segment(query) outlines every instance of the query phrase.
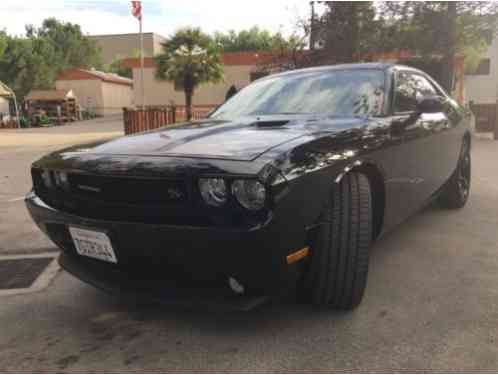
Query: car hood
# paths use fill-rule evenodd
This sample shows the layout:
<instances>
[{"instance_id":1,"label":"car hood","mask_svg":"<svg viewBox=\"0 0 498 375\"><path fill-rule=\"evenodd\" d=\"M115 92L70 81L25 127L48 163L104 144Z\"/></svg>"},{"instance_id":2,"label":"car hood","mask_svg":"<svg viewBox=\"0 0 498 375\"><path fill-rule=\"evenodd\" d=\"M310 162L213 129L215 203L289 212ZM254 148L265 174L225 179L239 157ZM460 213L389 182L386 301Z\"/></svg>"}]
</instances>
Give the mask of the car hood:
<instances>
[{"instance_id":1,"label":"car hood","mask_svg":"<svg viewBox=\"0 0 498 375\"><path fill-rule=\"evenodd\" d=\"M242 161L251 161L273 148L314 132L320 129L315 126L318 120L315 116L262 116L241 118L236 121L225 121L210 119L170 126L147 132L128 136L105 142L73 148L65 151L82 152L94 154L145 156L164 156L224 159ZM358 119L350 121L333 121L337 124L328 130L338 129L352 126L351 122L358 122Z\"/></svg>"}]
</instances>

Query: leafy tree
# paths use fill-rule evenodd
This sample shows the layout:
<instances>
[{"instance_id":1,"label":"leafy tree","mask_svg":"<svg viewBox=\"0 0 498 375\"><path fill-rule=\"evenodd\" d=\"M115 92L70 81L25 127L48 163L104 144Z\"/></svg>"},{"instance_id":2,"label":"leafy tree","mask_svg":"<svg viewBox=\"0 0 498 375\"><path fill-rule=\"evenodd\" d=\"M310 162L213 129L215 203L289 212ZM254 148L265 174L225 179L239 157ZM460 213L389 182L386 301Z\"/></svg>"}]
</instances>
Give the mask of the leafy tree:
<instances>
[{"instance_id":1,"label":"leafy tree","mask_svg":"<svg viewBox=\"0 0 498 375\"><path fill-rule=\"evenodd\" d=\"M40 28L36 28L31 25L26 25L26 33L29 38L44 38L51 44L55 52L56 58L55 62L58 70L75 67L84 68L100 68L102 64L101 62L100 51L95 40L89 38L83 34L79 25L70 23L61 22L54 18L49 18L44 20Z\"/></svg>"},{"instance_id":2,"label":"leafy tree","mask_svg":"<svg viewBox=\"0 0 498 375\"><path fill-rule=\"evenodd\" d=\"M348 2L339 2L334 1L327 2L325 10L322 16L318 18L316 25L312 25L311 30L313 34L313 38L322 48L319 53L323 59L330 63L346 63L356 61L369 52L378 51L381 44L381 33L383 20L376 17L376 9L372 1Z\"/></svg>"},{"instance_id":3,"label":"leafy tree","mask_svg":"<svg viewBox=\"0 0 498 375\"><path fill-rule=\"evenodd\" d=\"M7 37L4 52L0 57L0 80L4 82L13 89L19 99L21 99L33 88L47 88L51 87L56 74L53 68L52 60L54 57L54 52L50 44L45 39L31 39L11 37Z\"/></svg>"},{"instance_id":4,"label":"leafy tree","mask_svg":"<svg viewBox=\"0 0 498 375\"><path fill-rule=\"evenodd\" d=\"M273 34L266 30L262 30L255 26L248 30L242 30L237 33L233 30L228 31L227 33L217 32L214 35L215 44L216 42L224 52L234 52L253 51L286 49L291 49L297 38L293 36L286 38L279 32Z\"/></svg>"},{"instance_id":5,"label":"leafy tree","mask_svg":"<svg viewBox=\"0 0 498 375\"><path fill-rule=\"evenodd\" d=\"M133 72L132 68L127 67L123 65L122 61L125 56L119 54L115 56L110 64L104 64L102 69L106 72L113 73L123 77L133 78ZM140 49L133 49L130 57L136 58L140 58Z\"/></svg>"},{"instance_id":6,"label":"leafy tree","mask_svg":"<svg viewBox=\"0 0 498 375\"><path fill-rule=\"evenodd\" d=\"M47 89L53 87L54 81L59 72L68 68L80 68L100 67L100 52L94 41L84 35L78 25L61 22L51 18L44 21L40 28L36 28L31 25L26 25L26 37L9 36L6 32L0 32L0 79L13 89L20 101L32 89Z\"/></svg>"},{"instance_id":7,"label":"leafy tree","mask_svg":"<svg viewBox=\"0 0 498 375\"><path fill-rule=\"evenodd\" d=\"M156 74L158 79L171 81L183 88L185 95L187 121L192 118L192 98L194 94L194 90L201 84L209 82L220 82L223 78L223 69L221 63L219 51L216 45L211 37L203 32L198 28L186 28L178 31L172 37L162 44L163 49L163 53L156 57L158 67Z\"/></svg>"},{"instance_id":8,"label":"leafy tree","mask_svg":"<svg viewBox=\"0 0 498 375\"><path fill-rule=\"evenodd\" d=\"M1 31L0 29L0 58L2 57L7 45L7 35L5 31Z\"/></svg>"},{"instance_id":9,"label":"leafy tree","mask_svg":"<svg viewBox=\"0 0 498 375\"><path fill-rule=\"evenodd\" d=\"M103 70L106 72L113 73L123 77L132 78L133 78L133 73L131 68L122 65L122 60L118 58L115 58L110 64L106 65L103 66Z\"/></svg>"},{"instance_id":10,"label":"leafy tree","mask_svg":"<svg viewBox=\"0 0 498 375\"><path fill-rule=\"evenodd\" d=\"M312 53L312 64L351 62L368 59L371 53L400 50L409 50L425 59L431 58L443 67L441 71L440 82L450 92L453 85L455 56L464 55L467 70L475 69L479 63L480 57L496 33L498 18L498 3L486 1L467 2L419 1L383 1L377 2L363 1L361 2L327 2L324 12L313 24L304 28L313 34L312 39L318 41L320 48Z\"/></svg>"},{"instance_id":11,"label":"leafy tree","mask_svg":"<svg viewBox=\"0 0 498 375\"><path fill-rule=\"evenodd\" d=\"M385 19L389 21L385 28L389 33L385 34L385 38L390 46L412 50L423 56L438 55L442 57L442 63L445 68L442 73L441 83L447 90L451 91L454 73L454 66L455 56L462 53L466 60L467 69L476 68L480 57L495 34L498 22L498 4L494 2L483 1L469 2L462 1L458 2L432 2L396 1L394 2L382 2L379 8Z\"/></svg>"}]
</instances>

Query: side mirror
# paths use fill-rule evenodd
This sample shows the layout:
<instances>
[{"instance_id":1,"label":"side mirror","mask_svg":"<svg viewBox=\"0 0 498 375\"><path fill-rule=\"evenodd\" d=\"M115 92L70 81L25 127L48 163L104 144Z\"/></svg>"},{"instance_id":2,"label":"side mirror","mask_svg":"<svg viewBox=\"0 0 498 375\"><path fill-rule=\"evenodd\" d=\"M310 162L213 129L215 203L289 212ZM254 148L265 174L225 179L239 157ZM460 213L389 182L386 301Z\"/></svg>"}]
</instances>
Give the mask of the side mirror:
<instances>
[{"instance_id":1,"label":"side mirror","mask_svg":"<svg viewBox=\"0 0 498 375\"><path fill-rule=\"evenodd\" d=\"M442 98L438 96L426 96L428 97L424 97L419 100L417 105L417 109L419 113L438 113L443 111L444 109L444 105L443 98Z\"/></svg>"}]
</instances>

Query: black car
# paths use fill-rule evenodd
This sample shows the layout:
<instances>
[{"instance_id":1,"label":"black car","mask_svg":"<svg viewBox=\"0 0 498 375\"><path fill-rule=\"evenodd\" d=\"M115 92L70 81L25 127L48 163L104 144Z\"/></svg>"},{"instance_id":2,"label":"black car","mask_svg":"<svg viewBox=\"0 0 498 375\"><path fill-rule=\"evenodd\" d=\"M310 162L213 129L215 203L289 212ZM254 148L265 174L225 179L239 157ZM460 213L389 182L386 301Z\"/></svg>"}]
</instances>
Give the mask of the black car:
<instances>
[{"instance_id":1,"label":"black car","mask_svg":"<svg viewBox=\"0 0 498 375\"><path fill-rule=\"evenodd\" d=\"M417 69L391 64L352 64L297 70L269 76L250 84L213 112L208 118L104 142L73 147L48 155L32 165L33 191L26 197L26 204L35 222L61 249L60 264L70 273L89 283L106 290L173 303L220 303L243 309L252 307L268 297L291 291L303 300L336 308L349 309L359 305L366 286L370 244L435 197L446 208L460 208L467 202L470 185L470 137L467 113L429 76Z\"/></svg>"}]
</instances>

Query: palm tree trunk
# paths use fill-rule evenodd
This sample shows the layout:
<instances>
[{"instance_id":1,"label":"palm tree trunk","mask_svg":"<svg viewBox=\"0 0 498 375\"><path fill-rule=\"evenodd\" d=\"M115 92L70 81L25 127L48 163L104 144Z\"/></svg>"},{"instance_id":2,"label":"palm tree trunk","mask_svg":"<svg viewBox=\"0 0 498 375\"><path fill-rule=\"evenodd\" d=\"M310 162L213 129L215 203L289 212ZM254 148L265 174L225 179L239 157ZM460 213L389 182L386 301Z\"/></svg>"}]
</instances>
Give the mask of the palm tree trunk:
<instances>
[{"instance_id":1,"label":"palm tree trunk","mask_svg":"<svg viewBox=\"0 0 498 375\"><path fill-rule=\"evenodd\" d=\"M185 88L185 98L186 120L189 121L192 119L192 102L193 90L192 90Z\"/></svg>"},{"instance_id":2,"label":"palm tree trunk","mask_svg":"<svg viewBox=\"0 0 498 375\"><path fill-rule=\"evenodd\" d=\"M443 58L443 65L444 67L443 72L442 85L451 96L454 76L454 62L456 54L456 25L457 11L456 2L448 2L444 20L445 24L445 29L446 47Z\"/></svg>"}]
</instances>

